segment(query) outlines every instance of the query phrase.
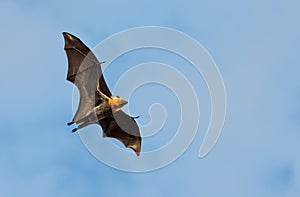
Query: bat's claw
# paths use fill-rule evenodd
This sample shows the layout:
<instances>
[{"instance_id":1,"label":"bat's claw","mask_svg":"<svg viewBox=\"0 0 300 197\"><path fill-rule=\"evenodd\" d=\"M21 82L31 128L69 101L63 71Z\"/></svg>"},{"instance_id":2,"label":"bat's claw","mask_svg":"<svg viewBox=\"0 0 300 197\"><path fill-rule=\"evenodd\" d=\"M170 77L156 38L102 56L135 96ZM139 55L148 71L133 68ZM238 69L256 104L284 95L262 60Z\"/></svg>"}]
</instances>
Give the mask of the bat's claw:
<instances>
[{"instance_id":1,"label":"bat's claw","mask_svg":"<svg viewBox=\"0 0 300 197\"><path fill-rule=\"evenodd\" d=\"M74 128L72 131L72 133L76 132L78 129L79 128Z\"/></svg>"},{"instance_id":2,"label":"bat's claw","mask_svg":"<svg viewBox=\"0 0 300 197\"><path fill-rule=\"evenodd\" d=\"M70 122L68 122L67 125L69 126L75 123L72 121Z\"/></svg>"}]
</instances>

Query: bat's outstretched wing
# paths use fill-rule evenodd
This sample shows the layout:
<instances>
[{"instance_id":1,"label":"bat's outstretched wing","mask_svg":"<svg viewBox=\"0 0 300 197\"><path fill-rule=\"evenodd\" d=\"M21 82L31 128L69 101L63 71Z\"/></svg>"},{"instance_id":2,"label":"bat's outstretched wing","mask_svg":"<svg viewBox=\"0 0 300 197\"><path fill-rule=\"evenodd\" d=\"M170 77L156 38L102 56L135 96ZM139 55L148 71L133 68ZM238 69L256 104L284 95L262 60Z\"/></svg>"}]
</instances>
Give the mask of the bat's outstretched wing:
<instances>
[{"instance_id":1,"label":"bat's outstretched wing","mask_svg":"<svg viewBox=\"0 0 300 197\"><path fill-rule=\"evenodd\" d=\"M100 124L103 129L103 137L112 137L117 139L121 141L125 146L134 150L139 157L140 153L141 145L142 138L141 140L139 128L133 117L131 117L125 113L121 110L118 111L113 114L113 118L107 118L99 121Z\"/></svg>"},{"instance_id":2,"label":"bat's outstretched wing","mask_svg":"<svg viewBox=\"0 0 300 197\"><path fill-rule=\"evenodd\" d=\"M100 63L88 47L77 37L69 33L63 32L65 42L65 46L64 48L66 52L68 60L68 69L67 80L75 84L79 90L80 96L79 106L72 122L76 122L81 121L88 117L95 106L99 105L101 103L101 99L96 90L100 86L100 91L109 97L112 95L104 79L100 65ZM99 123L103 130L103 136L116 138L122 142L127 147L133 149L138 156L140 154L141 142L140 132L138 126L133 118L128 115L121 110L117 112L111 117L99 120ZM81 124L85 126L98 122L92 121Z\"/></svg>"},{"instance_id":3,"label":"bat's outstretched wing","mask_svg":"<svg viewBox=\"0 0 300 197\"><path fill-rule=\"evenodd\" d=\"M91 51L80 39L69 33L63 32L65 42L65 46L64 48L66 52L68 60L68 67L67 80L75 84L80 92L80 97L79 106L73 120L75 122L87 116L87 113L91 111L99 103L100 97L96 93L96 88L98 84L101 84L100 87L101 92L108 96L111 96L111 93L103 77L101 68L99 62L95 56Z\"/></svg>"}]
</instances>

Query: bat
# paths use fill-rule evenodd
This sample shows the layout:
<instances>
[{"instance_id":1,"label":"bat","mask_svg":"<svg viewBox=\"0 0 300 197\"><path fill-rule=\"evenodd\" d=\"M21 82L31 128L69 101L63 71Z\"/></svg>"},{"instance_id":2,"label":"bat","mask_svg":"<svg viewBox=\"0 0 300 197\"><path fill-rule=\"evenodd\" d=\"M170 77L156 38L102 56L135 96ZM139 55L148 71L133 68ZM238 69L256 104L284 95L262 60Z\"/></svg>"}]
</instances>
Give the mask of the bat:
<instances>
[{"instance_id":1,"label":"bat","mask_svg":"<svg viewBox=\"0 0 300 197\"><path fill-rule=\"evenodd\" d=\"M67 32L63 32L63 35L65 43L64 49L66 53L68 62L67 80L74 84L78 88L80 96L79 105L72 121L68 123L69 126L75 123L78 127L72 130L72 133L91 124L98 124L102 127L103 133L103 137L108 137L115 138L122 142L127 148L130 148L135 151L136 155L140 156L141 142L142 141L139 128L135 120L137 117L132 117L122 111L122 107L128 103L125 99L113 96L106 83L101 68L101 64L91 50L77 37Z\"/></svg>"}]
</instances>

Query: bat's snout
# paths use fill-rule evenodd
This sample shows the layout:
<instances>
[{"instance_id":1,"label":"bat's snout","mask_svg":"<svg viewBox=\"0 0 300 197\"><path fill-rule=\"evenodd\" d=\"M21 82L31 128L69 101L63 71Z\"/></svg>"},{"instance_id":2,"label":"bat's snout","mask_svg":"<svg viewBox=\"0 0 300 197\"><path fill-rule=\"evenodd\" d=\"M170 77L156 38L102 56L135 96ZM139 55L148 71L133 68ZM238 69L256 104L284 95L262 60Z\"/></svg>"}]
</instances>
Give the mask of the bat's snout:
<instances>
[{"instance_id":1,"label":"bat's snout","mask_svg":"<svg viewBox=\"0 0 300 197\"><path fill-rule=\"evenodd\" d=\"M128 103L129 102L124 99L119 97L111 97L110 102L111 104L110 105L112 108L119 109L125 105L128 104Z\"/></svg>"},{"instance_id":2,"label":"bat's snout","mask_svg":"<svg viewBox=\"0 0 300 197\"><path fill-rule=\"evenodd\" d=\"M122 107L127 104L128 104L128 100L127 102L126 100L121 98L119 101L119 106Z\"/></svg>"}]
</instances>

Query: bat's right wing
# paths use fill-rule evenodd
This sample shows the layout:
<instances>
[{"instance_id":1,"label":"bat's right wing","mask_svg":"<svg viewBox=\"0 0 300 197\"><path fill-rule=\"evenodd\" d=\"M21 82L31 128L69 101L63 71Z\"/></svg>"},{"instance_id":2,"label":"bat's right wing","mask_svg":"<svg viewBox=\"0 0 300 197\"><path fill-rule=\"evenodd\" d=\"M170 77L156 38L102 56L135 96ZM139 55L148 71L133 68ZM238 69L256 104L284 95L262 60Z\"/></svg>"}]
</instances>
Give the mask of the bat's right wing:
<instances>
[{"instance_id":1,"label":"bat's right wing","mask_svg":"<svg viewBox=\"0 0 300 197\"><path fill-rule=\"evenodd\" d=\"M63 32L65 42L65 46L64 48L67 55L68 61L68 69L67 80L75 84L79 90L80 94L80 99L79 106L73 120L75 122L87 116L87 115L95 106L99 104L100 98L96 91L96 87L100 84L100 89L106 96L111 96L111 93L104 79L100 65L100 63L95 56L91 51L80 39L73 35L69 33Z\"/></svg>"},{"instance_id":2,"label":"bat's right wing","mask_svg":"<svg viewBox=\"0 0 300 197\"><path fill-rule=\"evenodd\" d=\"M134 150L138 157L140 155L141 145L142 140L141 137L139 128L136 122L133 117L130 116L121 110L120 110L116 112L115 112L111 118L106 118L99 121L100 124L103 129L103 137L110 137L115 138L122 142L127 148L130 148Z\"/></svg>"}]
</instances>

